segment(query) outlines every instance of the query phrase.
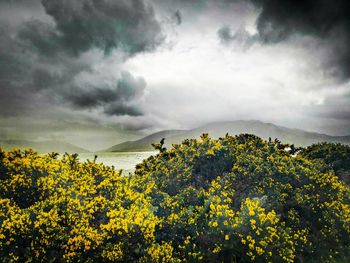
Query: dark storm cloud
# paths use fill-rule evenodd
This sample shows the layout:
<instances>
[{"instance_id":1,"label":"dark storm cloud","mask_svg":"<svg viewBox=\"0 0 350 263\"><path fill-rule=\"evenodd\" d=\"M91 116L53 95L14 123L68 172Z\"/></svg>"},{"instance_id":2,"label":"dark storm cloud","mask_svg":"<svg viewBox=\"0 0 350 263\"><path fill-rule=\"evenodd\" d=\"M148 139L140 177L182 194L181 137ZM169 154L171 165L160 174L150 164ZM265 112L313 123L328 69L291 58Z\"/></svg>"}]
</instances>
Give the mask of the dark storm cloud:
<instances>
[{"instance_id":1,"label":"dark storm cloud","mask_svg":"<svg viewBox=\"0 0 350 263\"><path fill-rule=\"evenodd\" d=\"M143 95L146 84L143 78L136 78L127 72L123 72L120 79L117 81L116 85L109 87L88 87L86 88L76 87L70 90L66 90L64 93L60 94L60 100L66 103L70 103L74 108L83 109L90 109L98 107L103 107L105 113L109 115L124 115L137 116L142 115L141 111L133 101Z\"/></svg>"},{"instance_id":2,"label":"dark storm cloud","mask_svg":"<svg viewBox=\"0 0 350 263\"><path fill-rule=\"evenodd\" d=\"M182 22L182 15L180 11L181 10L176 10L173 15L174 20L177 25L180 25Z\"/></svg>"},{"instance_id":3,"label":"dark storm cloud","mask_svg":"<svg viewBox=\"0 0 350 263\"><path fill-rule=\"evenodd\" d=\"M71 50L75 54L86 51L93 47L99 48L108 53L111 49L120 48L132 54L144 51L152 50L162 41L160 26L154 15L153 9L142 0L120 0L116 1L110 0L43 0L42 2L45 8L46 12L54 18L58 30L61 34L62 42L65 46L67 50Z\"/></svg>"},{"instance_id":4,"label":"dark storm cloud","mask_svg":"<svg viewBox=\"0 0 350 263\"><path fill-rule=\"evenodd\" d=\"M257 27L260 37L263 42L268 44L280 42L285 40L293 34L309 35L320 39L329 49L329 55L325 64L328 72L342 79L349 79L350 75L350 1L346 0L328 1L330 0L306 0L302 1L288 0L250 0L262 10L257 21Z\"/></svg>"},{"instance_id":5,"label":"dark storm cloud","mask_svg":"<svg viewBox=\"0 0 350 263\"><path fill-rule=\"evenodd\" d=\"M30 53L26 52L25 47L23 47L19 41L12 37L11 38L10 32L7 31L5 26L0 25L0 111L1 115L6 116L17 115L17 113L29 111L32 106L26 101L33 99L32 91L31 88L26 86L27 82L27 79L31 77L31 63L34 56Z\"/></svg>"},{"instance_id":6,"label":"dark storm cloud","mask_svg":"<svg viewBox=\"0 0 350 263\"><path fill-rule=\"evenodd\" d=\"M80 110L102 108L103 112L108 115L114 115L116 116L123 115L137 116L143 114L137 104L137 100L143 96L146 85L144 78L136 78L128 72L122 72L120 77L117 81L106 84L94 85L87 83L79 83L79 85L74 82L74 74L69 75L68 73L60 74L50 73L45 70L39 69L33 72L32 88L39 94L44 94L59 105L66 105L73 109L77 109Z\"/></svg>"},{"instance_id":7,"label":"dark storm cloud","mask_svg":"<svg viewBox=\"0 0 350 263\"><path fill-rule=\"evenodd\" d=\"M106 0L92 0L60 1L56 0L30 1L32 3L42 4L42 10L38 9L35 14L40 13L40 20L29 16L22 21L18 16L16 24L16 13L21 14L28 11L27 1L0 1L1 13L6 13L6 7L13 15L0 20L0 116L30 115L32 111L43 109L53 103L80 110L98 108L108 115L129 115L133 116L143 114L135 102L143 95L146 84L142 78L134 78L130 73L124 72L109 73L109 80L100 81L104 84L88 84L76 81L80 74L88 74L96 79L102 78L93 69L94 62L89 59L84 59L84 55L93 50L102 50L105 56L100 59L107 59L113 50L118 50L124 52L126 58L141 52L151 51L157 47L163 39L160 25L156 19L152 7L143 0L122 0L118 1Z\"/></svg>"},{"instance_id":8,"label":"dark storm cloud","mask_svg":"<svg viewBox=\"0 0 350 263\"><path fill-rule=\"evenodd\" d=\"M96 88L90 89L92 90L80 89L76 88L72 93L73 94L68 94L62 98L64 101L68 101L72 103L75 107L80 108L92 108L113 102L116 98L116 92L112 89Z\"/></svg>"},{"instance_id":9,"label":"dark storm cloud","mask_svg":"<svg viewBox=\"0 0 350 263\"><path fill-rule=\"evenodd\" d=\"M18 40L22 42L23 47L27 49L25 52L34 52L40 56L38 57L48 57L55 58L59 52L65 52L61 37L52 25L43 22L38 20L30 20L30 21L23 23L19 29L17 36Z\"/></svg>"},{"instance_id":10,"label":"dark storm cloud","mask_svg":"<svg viewBox=\"0 0 350 263\"><path fill-rule=\"evenodd\" d=\"M137 107L136 106L128 105L121 103L117 102L112 104L111 104L106 107L105 106L104 112L109 115L113 115L117 116L122 115L136 116L140 116L143 115L142 111Z\"/></svg>"}]
</instances>

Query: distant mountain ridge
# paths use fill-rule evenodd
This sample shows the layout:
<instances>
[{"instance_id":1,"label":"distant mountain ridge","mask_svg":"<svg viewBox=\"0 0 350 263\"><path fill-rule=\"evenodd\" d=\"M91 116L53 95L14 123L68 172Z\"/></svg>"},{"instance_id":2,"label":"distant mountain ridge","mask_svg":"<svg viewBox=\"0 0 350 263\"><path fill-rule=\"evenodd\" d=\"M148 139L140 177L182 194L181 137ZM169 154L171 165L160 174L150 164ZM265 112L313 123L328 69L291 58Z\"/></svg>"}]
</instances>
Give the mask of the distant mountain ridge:
<instances>
[{"instance_id":1,"label":"distant mountain ridge","mask_svg":"<svg viewBox=\"0 0 350 263\"><path fill-rule=\"evenodd\" d=\"M71 153L79 153L90 152L87 150L82 148L66 142L58 141L54 140L50 141L51 140L43 141L39 141L17 140L0 140L0 148L4 149L5 150L11 150L15 148L25 149L26 148L31 148L41 153L53 152L62 153L66 152Z\"/></svg>"},{"instance_id":2,"label":"distant mountain ridge","mask_svg":"<svg viewBox=\"0 0 350 263\"><path fill-rule=\"evenodd\" d=\"M144 151L153 150L153 149L151 145L153 143L157 143L163 138L167 138L167 140L174 137L176 138L182 134L185 134L189 131L185 130L166 130L158 132L157 132L147 136L141 139L133 141L127 141L113 146L103 151L110 152L117 152L122 151L120 152L127 151L125 152L138 151ZM167 143L169 143L168 140Z\"/></svg>"},{"instance_id":3,"label":"distant mountain ridge","mask_svg":"<svg viewBox=\"0 0 350 263\"><path fill-rule=\"evenodd\" d=\"M246 121L241 120L237 121L215 122L190 130L168 130L157 132L135 141L129 141L115 145L103 151L114 152L148 151L153 149L151 145L153 143L158 143L163 138L165 138L165 146L169 148L173 144L181 143L185 139L197 138L204 133L208 133L211 138L216 138L224 136L227 133L234 135L242 133L248 133L257 135L265 139L272 138L272 139L277 138L283 142L288 143L292 143L298 146L306 146L320 142L337 142L345 144L350 144L350 136L331 136L314 132L310 132L298 129L287 128L269 123L265 123L260 121Z\"/></svg>"}]
</instances>

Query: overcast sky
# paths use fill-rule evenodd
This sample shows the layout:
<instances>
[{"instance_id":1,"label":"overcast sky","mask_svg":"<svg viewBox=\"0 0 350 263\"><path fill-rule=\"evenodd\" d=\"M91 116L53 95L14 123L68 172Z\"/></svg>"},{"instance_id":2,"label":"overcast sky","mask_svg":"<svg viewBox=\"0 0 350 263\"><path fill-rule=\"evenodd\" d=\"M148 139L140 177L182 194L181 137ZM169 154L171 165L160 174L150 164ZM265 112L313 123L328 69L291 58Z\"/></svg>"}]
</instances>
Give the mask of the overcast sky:
<instances>
[{"instance_id":1,"label":"overcast sky","mask_svg":"<svg viewBox=\"0 0 350 263\"><path fill-rule=\"evenodd\" d=\"M286 126L337 135L350 134L350 3L346 0L329 1L325 0L310 0L304 1L280 0L86 0L0 0L0 136L8 138L15 136L30 138L60 137L75 138L73 134L88 130L100 137L120 135L120 140L160 129L189 128L214 121L241 120L260 120Z\"/></svg>"}]
</instances>

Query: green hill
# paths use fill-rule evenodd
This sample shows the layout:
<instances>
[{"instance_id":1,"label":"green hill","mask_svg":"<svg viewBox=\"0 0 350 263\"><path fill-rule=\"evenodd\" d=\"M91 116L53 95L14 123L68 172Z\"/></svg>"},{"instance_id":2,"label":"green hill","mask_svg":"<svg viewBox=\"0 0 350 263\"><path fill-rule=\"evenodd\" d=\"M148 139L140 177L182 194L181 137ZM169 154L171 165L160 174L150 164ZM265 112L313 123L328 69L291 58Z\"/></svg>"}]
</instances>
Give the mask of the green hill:
<instances>
[{"instance_id":1,"label":"green hill","mask_svg":"<svg viewBox=\"0 0 350 263\"><path fill-rule=\"evenodd\" d=\"M52 140L53 141L46 140L48 141L39 141L17 140L0 140L0 147L5 150L10 150L16 148L31 148L37 151L43 153L52 152L65 153L63 152L74 153L79 153L90 152L87 150L79 147L69 143L60 141Z\"/></svg>"},{"instance_id":2,"label":"green hill","mask_svg":"<svg viewBox=\"0 0 350 263\"><path fill-rule=\"evenodd\" d=\"M103 151L112 152L120 152L127 151L125 152L138 151L142 151L153 150L152 146L150 145L153 143L158 142L163 138L167 138L167 141L168 145L170 142L168 139L171 140L171 138L175 138L174 143L176 143L178 138L183 136L182 135L186 135L188 131L184 130L166 130L164 131L158 132L147 136L141 139L133 141L129 141L115 145Z\"/></svg>"},{"instance_id":3,"label":"green hill","mask_svg":"<svg viewBox=\"0 0 350 263\"><path fill-rule=\"evenodd\" d=\"M299 129L293 129L275 125L270 123L266 123L259 121L246 121L238 120L240 121L220 122L211 123L191 130L171 130L161 131L147 136L141 139L133 141L129 141L115 145L105 150L109 152L136 151L146 151L153 150L151 143L158 143L163 138L165 138L165 146L169 148L173 144L181 143L185 138L197 138L204 133L209 133L209 137L216 138L221 137L228 133L231 135L246 133L255 134L265 139L272 138L277 138L287 143L291 143L300 146L306 146L320 142L337 142L345 144L350 144L350 136L334 136L301 130Z\"/></svg>"}]
</instances>

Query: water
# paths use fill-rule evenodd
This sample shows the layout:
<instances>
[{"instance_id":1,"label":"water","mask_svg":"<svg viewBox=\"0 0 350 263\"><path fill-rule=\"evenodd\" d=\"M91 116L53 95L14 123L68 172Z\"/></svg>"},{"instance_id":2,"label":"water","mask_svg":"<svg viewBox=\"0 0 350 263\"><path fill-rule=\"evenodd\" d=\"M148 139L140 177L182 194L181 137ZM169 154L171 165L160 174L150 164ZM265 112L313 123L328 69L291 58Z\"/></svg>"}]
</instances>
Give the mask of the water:
<instances>
[{"instance_id":1,"label":"water","mask_svg":"<svg viewBox=\"0 0 350 263\"><path fill-rule=\"evenodd\" d=\"M84 161L88 159L93 160L96 154L98 156L96 162L98 163L102 163L109 166L113 166L117 169L122 169L124 172L124 174L132 173L135 169L136 164L141 163L145 159L152 155L154 155L158 152L152 151L148 151L146 152L110 152L88 153L83 153L79 154L79 160Z\"/></svg>"}]
</instances>

